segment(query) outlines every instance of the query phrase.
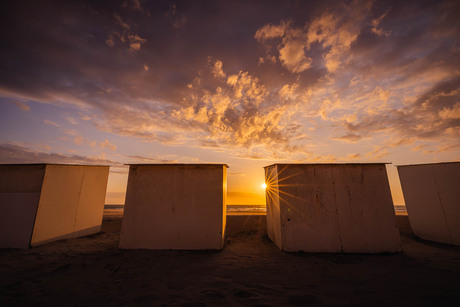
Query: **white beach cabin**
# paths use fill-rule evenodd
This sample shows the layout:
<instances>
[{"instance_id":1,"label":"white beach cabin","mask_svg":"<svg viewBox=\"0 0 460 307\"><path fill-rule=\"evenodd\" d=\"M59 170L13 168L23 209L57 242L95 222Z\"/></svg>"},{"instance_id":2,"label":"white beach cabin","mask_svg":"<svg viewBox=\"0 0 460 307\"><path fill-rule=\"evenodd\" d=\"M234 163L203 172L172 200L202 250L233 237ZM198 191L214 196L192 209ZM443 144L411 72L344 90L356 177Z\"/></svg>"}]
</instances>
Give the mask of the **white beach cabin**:
<instances>
[{"instance_id":1,"label":"white beach cabin","mask_svg":"<svg viewBox=\"0 0 460 307\"><path fill-rule=\"evenodd\" d=\"M409 219L410 224L413 231L416 235L423 239L460 246L460 162L451 162L447 163L441 163L410 165L403 165L397 166Z\"/></svg>"},{"instance_id":2,"label":"white beach cabin","mask_svg":"<svg viewBox=\"0 0 460 307\"><path fill-rule=\"evenodd\" d=\"M108 166L64 165L48 164L18 164L14 165L0 165L0 248L27 248L60 239L74 238L99 232L101 228L109 168Z\"/></svg>"},{"instance_id":3,"label":"white beach cabin","mask_svg":"<svg viewBox=\"0 0 460 307\"><path fill-rule=\"evenodd\" d=\"M130 166L120 244L120 248L129 249L165 249L184 250L223 249L226 220L227 177L226 170L228 166L224 164L132 164Z\"/></svg>"},{"instance_id":4,"label":"white beach cabin","mask_svg":"<svg viewBox=\"0 0 460 307\"><path fill-rule=\"evenodd\" d=\"M265 167L267 214L267 229L269 237L280 249L291 252L302 251L308 252L353 253L372 253L395 252L401 251L401 242L395 215L385 164L276 164Z\"/></svg>"}]
</instances>

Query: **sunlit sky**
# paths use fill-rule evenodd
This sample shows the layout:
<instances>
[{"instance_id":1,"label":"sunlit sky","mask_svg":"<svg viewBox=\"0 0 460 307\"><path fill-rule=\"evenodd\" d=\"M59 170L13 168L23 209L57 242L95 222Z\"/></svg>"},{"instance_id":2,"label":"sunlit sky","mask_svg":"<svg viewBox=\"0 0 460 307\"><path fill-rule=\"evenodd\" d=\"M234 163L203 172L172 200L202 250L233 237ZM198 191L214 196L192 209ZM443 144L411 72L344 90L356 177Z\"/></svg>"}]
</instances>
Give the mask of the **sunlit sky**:
<instances>
[{"instance_id":1,"label":"sunlit sky","mask_svg":"<svg viewBox=\"0 0 460 307\"><path fill-rule=\"evenodd\" d=\"M460 1L165 1L124 0L120 1L12 1L1 8L0 83L0 163L48 162L52 163L107 164L112 165L106 203L123 203L128 169L125 163L225 163L229 165L228 175L229 203L264 203L263 166L275 163L364 162L389 162L401 164L460 160ZM392 187L397 187L395 167L389 167ZM395 203L402 203L402 197L396 196Z\"/></svg>"}]
</instances>

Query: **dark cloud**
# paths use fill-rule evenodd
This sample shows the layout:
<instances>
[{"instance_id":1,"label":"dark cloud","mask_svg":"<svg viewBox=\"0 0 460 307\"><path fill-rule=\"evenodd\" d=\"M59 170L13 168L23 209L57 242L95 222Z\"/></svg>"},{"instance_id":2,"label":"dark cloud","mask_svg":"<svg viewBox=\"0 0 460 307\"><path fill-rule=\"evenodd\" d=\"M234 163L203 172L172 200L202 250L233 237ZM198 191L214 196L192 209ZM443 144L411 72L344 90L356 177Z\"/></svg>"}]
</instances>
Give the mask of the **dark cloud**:
<instances>
[{"instance_id":1,"label":"dark cloud","mask_svg":"<svg viewBox=\"0 0 460 307\"><path fill-rule=\"evenodd\" d=\"M13 164L16 163L47 163L70 164L80 164L101 165L122 166L123 164L117 161L100 158L93 158L85 156L73 155L66 155L59 153L52 153L37 151L26 147L11 143L5 142L0 142L0 159L1 163Z\"/></svg>"},{"instance_id":2,"label":"dark cloud","mask_svg":"<svg viewBox=\"0 0 460 307\"><path fill-rule=\"evenodd\" d=\"M173 163L177 163L178 161L174 159L163 159L150 157L135 155L127 155L126 157L131 161L130 163Z\"/></svg>"},{"instance_id":3,"label":"dark cloud","mask_svg":"<svg viewBox=\"0 0 460 307\"><path fill-rule=\"evenodd\" d=\"M379 23L379 28L387 32L388 36L378 35L372 31L371 22L364 27L356 40L351 46L351 54L354 58L351 64L354 70L361 68L361 73L368 73L372 70L381 75L392 72L396 73L405 70L404 78L413 78L427 71L442 68L455 70L460 64L460 60L457 52L452 51L460 45L460 40L458 36L453 34L460 30L460 24L457 17L460 12L460 4L456 1L396 1L382 7L382 2L374 5L373 16L378 19L380 13L382 17Z\"/></svg>"},{"instance_id":4,"label":"dark cloud","mask_svg":"<svg viewBox=\"0 0 460 307\"><path fill-rule=\"evenodd\" d=\"M254 153L253 148L259 146L274 147L284 152L305 151L304 145L312 139L311 125L322 125L331 130L327 138L356 142L383 132L406 137L451 139L459 136L458 73L460 66L460 42L459 1L453 1L153 1L121 0L117 1L11 1L1 9L0 95L15 99L17 105L25 109L27 99L56 104L75 104L101 130L167 144L179 144L189 141L204 147L240 147L248 149L246 156L263 157L268 150ZM336 127L342 127L346 130L337 138Z\"/></svg>"},{"instance_id":5,"label":"dark cloud","mask_svg":"<svg viewBox=\"0 0 460 307\"><path fill-rule=\"evenodd\" d=\"M350 133L342 137L343 139L355 141L362 137L371 135L376 132L391 131L408 138L415 137L422 139L430 139L444 137L456 139L460 138L460 77L446 80L439 83L424 93L413 103L406 107L381 114L363 117L356 123L348 123L344 124L346 128Z\"/></svg>"}]
</instances>

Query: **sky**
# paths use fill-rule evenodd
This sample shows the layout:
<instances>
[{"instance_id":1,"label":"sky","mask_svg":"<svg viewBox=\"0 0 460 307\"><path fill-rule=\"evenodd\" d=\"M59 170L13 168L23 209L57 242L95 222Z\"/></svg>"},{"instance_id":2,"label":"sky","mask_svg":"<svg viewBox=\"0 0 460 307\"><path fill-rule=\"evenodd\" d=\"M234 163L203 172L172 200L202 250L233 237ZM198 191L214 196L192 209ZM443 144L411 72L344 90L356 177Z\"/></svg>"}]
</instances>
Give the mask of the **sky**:
<instances>
[{"instance_id":1,"label":"sky","mask_svg":"<svg viewBox=\"0 0 460 307\"><path fill-rule=\"evenodd\" d=\"M460 161L460 1L162 1L132 0L110 1L10 1L0 9L0 163L66 163L111 165L106 203L123 203L129 163L228 163L228 203L241 204L264 203L264 166L276 163L363 163L390 162L396 164ZM395 204L403 204L396 170L391 164L388 168Z\"/></svg>"}]
</instances>

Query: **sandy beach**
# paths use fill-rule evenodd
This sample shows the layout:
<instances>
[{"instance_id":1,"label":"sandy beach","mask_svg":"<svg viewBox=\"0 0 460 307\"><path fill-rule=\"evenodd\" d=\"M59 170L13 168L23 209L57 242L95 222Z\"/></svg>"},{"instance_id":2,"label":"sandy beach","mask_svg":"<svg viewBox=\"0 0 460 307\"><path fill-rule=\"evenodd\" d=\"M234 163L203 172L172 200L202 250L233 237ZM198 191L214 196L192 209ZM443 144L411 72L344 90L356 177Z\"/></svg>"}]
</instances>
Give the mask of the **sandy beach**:
<instances>
[{"instance_id":1,"label":"sandy beach","mask_svg":"<svg viewBox=\"0 0 460 307\"><path fill-rule=\"evenodd\" d=\"M118 248L122 217L119 210L105 210L102 233L73 240L64 240L25 250L0 250L0 306L55 306L228 306L325 306L458 306L460 299L460 248L421 240L412 235L406 214L397 216L401 234L404 252L396 254L366 255L358 254L331 254L283 253L266 236L266 218L262 215L238 215L228 216L225 248L221 251L176 251L122 250Z\"/></svg>"}]
</instances>

